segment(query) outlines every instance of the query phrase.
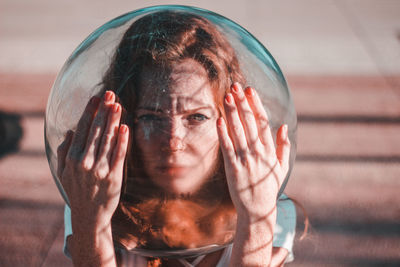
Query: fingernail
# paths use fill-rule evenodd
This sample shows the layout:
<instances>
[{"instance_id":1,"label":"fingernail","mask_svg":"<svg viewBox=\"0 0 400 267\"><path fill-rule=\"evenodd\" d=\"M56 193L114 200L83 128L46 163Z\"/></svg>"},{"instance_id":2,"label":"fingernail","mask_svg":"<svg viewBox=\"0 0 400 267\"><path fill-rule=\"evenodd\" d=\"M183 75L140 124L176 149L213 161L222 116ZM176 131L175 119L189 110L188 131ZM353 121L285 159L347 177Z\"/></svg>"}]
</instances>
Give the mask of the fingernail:
<instances>
[{"instance_id":1,"label":"fingernail","mask_svg":"<svg viewBox=\"0 0 400 267\"><path fill-rule=\"evenodd\" d=\"M110 101L112 99L113 93L111 91L107 91L105 94L105 99L106 101Z\"/></svg>"},{"instance_id":2,"label":"fingernail","mask_svg":"<svg viewBox=\"0 0 400 267\"><path fill-rule=\"evenodd\" d=\"M220 128L223 124L225 122L222 120L224 120L221 116L219 119L218 117L217 124Z\"/></svg>"},{"instance_id":3,"label":"fingernail","mask_svg":"<svg viewBox=\"0 0 400 267\"><path fill-rule=\"evenodd\" d=\"M232 94L228 93L225 98L225 99L228 104L233 104L233 98Z\"/></svg>"},{"instance_id":4,"label":"fingernail","mask_svg":"<svg viewBox=\"0 0 400 267\"><path fill-rule=\"evenodd\" d=\"M231 90L235 93L237 94L237 92L238 94L241 88L239 83L235 82L231 87Z\"/></svg>"},{"instance_id":5,"label":"fingernail","mask_svg":"<svg viewBox=\"0 0 400 267\"><path fill-rule=\"evenodd\" d=\"M126 125L122 124L120 127L120 130L122 134L125 134L127 132L128 128Z\"/></svg>"},{"instance_id":6,"label":"fingernail","mask_svg":"<svg viewBox=\"0 0 400 267\"><path fill-rule=\"evenodd\" d=\"M254 96L254 89L250 87L247 87L245 90L245 94L248 96Z\"/></svg>"},{"instance_id":7,"label":"fingernail","mask_svg":"<svg viewBox=\"0 0 400 267\"><path fill-rule=\"evenodd\" d=\"M114 113L118 113L120 110L120 105L117 103L116 102L113 106L113 111Z\"/></svg>"}]
</instances>

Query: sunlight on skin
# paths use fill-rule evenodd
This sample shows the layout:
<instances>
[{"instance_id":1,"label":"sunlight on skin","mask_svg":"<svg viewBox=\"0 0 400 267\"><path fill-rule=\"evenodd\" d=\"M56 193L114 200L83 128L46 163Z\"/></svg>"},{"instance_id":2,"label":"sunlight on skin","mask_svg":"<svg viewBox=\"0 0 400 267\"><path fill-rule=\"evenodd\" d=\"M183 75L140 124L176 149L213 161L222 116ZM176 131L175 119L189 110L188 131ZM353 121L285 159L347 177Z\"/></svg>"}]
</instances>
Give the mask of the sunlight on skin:
<instances>
[{"instance_id":1,"label":"sunlight on skin","mask_svg":"<svg viewBox=\"0 0 400 267\"><path fill-rule=\"evenodd\" d=\"M87 106L78 124L76 133L69 133L64 142L58 149L59 168L58 172L60 181L70 200L72 228L74 232L71 241L71 253L75 266L115 266L115 258L111 230L111 219L119 201L122 179L123 168L128 142L129 130L126 125L119 125L121 114L121 106L115 102L115 94L107 90L102 100L93 97Z\"/></svg>"},{"instance_id":2,"label":"sunlight on skin","mask_svg":"<svg viewBox=\"0 0 400 267\"><path fill-rule=\"evenodd\" d=\"M276 221L276 198L281 184L287 172L289 162L290 144L287 133L287 126L283 125L278 132L277 140L278 148L275 147L269 126L267 115L257 94L254 89L248 88L244 91L239 83L234 83L230 92L226 95L225 100L226 121L222 117L218 121L218 130L230 194L238 215L238 220L230 266L269 266L272 260L272 244L274 228Z\"/></svg>"},{"instance_id":3,"label":"sunlight on skin","mask_svg":"<svg viewBox=\"0 0 400 267\"><path fill-rule=\"evenodd\" d=\"M206 71L201 64L192 59L186 59L173 66L169 77L165 75L159 75L166 70L162 70L145 68L141 82L141 94L138 105L137 116L138 126L135 134L137 143L143 154L146 172L155 184L168 191L175 194L196 192L215 171L218 160L219 144L215 124L219 115ZM164 77L157 80L156 77Z\"/></svg>"},{"instance_id":4,"label":"sunlight on skin","mask_svg":"<svg viewBox=\"0 0 400 267\"><path fill-rule=\"evenodd\" d=\"M265 111L254 89L246 89L246 96L238 83L233 85L232 92L227 94L225 103L226 121L221 117L217 120L218 112L215 106L209 106L214 100L204 72L198 70L203 68L194 60L185 60L172 69L171 78L161 96L156 94L154 87L143 84L146 92L140 103L137 118L139 125L135 135L144 156L145 167L154 183L170 191L179 193L196 191L208 178L215 169L215 162L218 154L219 142L223 155L229 190L238 215L238 219L231 261L231 266L268 266L273 260L272 242L276 215L276 196L287 171L290 145L287 135L287 127L283 126L279 129L275 148ZM128 129L122 124L117 131L122 109L115 102L115 95L108 91L101 102L95 99L89 103L87 108L79 123L77 132L68 134L64 143L60 146L59 151L61 181L71 200L72 224L74 234L70 240L72 255L77 266L116 266L110 220L119 200L122 177L123 164L127 149ZM157 107L151 107L155 99L163 99ZM187 76L193 69L197 69L196 75ZM150 131L162 127L162 131ZM145 128L150 124L160 125ZM204 163L194 168L199 161ZM161 81L164 87L166 81Z\"/></svg>"}]
</instances>

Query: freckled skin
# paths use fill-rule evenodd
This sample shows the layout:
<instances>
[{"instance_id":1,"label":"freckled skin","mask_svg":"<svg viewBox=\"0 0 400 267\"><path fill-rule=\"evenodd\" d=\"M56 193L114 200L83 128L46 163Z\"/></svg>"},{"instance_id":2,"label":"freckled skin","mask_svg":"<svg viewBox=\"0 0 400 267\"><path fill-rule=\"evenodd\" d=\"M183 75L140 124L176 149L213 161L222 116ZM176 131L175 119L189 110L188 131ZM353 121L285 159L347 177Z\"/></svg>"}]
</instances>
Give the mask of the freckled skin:
<instances>
[{"instance_id":1,"label":"freckled skin","mask_svg":"<svg viewBox=\"0 0 400 267\"><path fill-rule=\"evenodd\" d=\"M218 136L215 126L219 113L217 109L205 69L197 62L191 59L186 59L173 66L169 75L160 75L159 70L152 70L148 68L143 72L140 86L141 94L138 105L137 114L137 124L135 134L136 142L143 155L144 168L153 183L171 193L192 193L199 189L204 182L211 176L216 167L219 148Z\"/></svg>"},{"instance_id":2,"label":"freckled skin","mask_svg":"<svg viewBox=\"0 0 400 267\"><path fill-rule=\"evenodd\" d=\"M115 213L122 211L124 217L115 221L130 224L131 232L119 231L140 244L140 233L154 234L153 242L164 241L161 245L193 247L203 244L205 232L210 234L224 224L226 211L234 205L237 213L237 222L230 266L269 266L273 255L272 243L276 214L276 196L288 169L290 146L286 127L282 126L278 132L275 145L269 127L268 117L255 91L247 90L246 97L239 84L233 84L229 93L227 83L219 89L226 92L224 104L225 118L216 119L219 115L212 100L212 91L207 81L204 69L192 60L184 60L174 65L166 72L158 72L152 68L142 69L141 58L142 54L154 55L160 53L167 56L159 65L176 62L176 57L170 58L169 52L187 51L189 57L197 58L208 70L211 62L215 71L221 73L218 78L219 83L228 80L217 66L225 63L232 74L229 81L240 83L244 82L234 50L213 25L205 19L190 14L162 11L142 17L129 28L118 47L118 52L104 79L105 88L113 90L123 85L117 77L125 78L125 74L114 75L122 70L131 70L131 63L140 63L136 67L142 71L142 81L134 80L134 84L142 83L134 93L141 97L134 102L135 126L130 133L127 125L120 125L121 110L112 91L105 92L102 104L89 104L78 125L77 129L58 151L60 180L70 200L72 228L74 232L68 243L75 266L115 266L114 242L118 239L116 224L111 220ZM136 175L146 177L151 187L155 184L157 195L149 197L140 203L132 201L133 212L125 212L116 208L122 207L121 191L124 174L124 164L128 147L128 140L133 141L142 164L134 167L141 170ZM207 199L204 210L213 209L203 216L203 208L192 198L212 186L206 186L217 166L219 150L223 156L224 176L228 185L231 202L227 208ZM165 45L151 44L153 34L147 39L145 33L154 33L161 33ZM215 266L218 258L208 261L214 255L210 254L202 262L203 266ZM142 187L137 185L136 189L145 191L147 183ZM220 188L214 187L215 192L220 196ZM149 223L145 222L149 217L156 217ZM151 205L151 197L155 198L155 205ZM194 232L186 233L189 227ZM119 127L118 136L114 130ZM160 23L152 23L157 18Z\"/></svg>"},{"instance_id":3,"label":"freckled skin","mask_svg":"<svg viewBox=\"0 0 400 267\"><path fill-rule=\"evenodd\" d=\"M178 197L161 201L159 198L145 199L136 205L127 204L123 207L122 214L119 210L114 216L114 239L124 246L129 249L139 246L163 249L174 248L193 248L213 244L224 244L232 240L236 224L236 213L232 204L229 200L224 200L223 193L212 184L213 196L202 196L200 200L192 197L201 189L209 186L202 186L214 176L219 162L219 141L216 129L216 121L219 116L214 97L205 69L197 62L191 59L186 59L173 66L171 70L146 68L142 73L140 88L140 98L138 102L134 137L142 156L143 166L148 178L157 186L170 195L174 195ZM134 220L127 220L126 213L141 220L140 225L135 224ZM183 194L191 197L187 199L179 197Z\"/></svg>"}]
</instances>

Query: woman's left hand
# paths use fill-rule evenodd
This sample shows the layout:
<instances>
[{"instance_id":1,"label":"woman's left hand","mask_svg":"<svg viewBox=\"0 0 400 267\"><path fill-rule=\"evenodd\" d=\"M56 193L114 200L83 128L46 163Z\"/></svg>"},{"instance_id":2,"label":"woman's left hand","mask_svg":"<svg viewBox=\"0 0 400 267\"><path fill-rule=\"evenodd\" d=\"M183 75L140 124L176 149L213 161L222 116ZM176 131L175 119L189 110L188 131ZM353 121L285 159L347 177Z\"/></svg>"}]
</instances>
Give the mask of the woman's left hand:
<instances>
[{"instance_id":1,"label":"woman's left hand","mask_svg":"<svg viewBox=\"0 0 400 267\"><path fill-rule=\"evenodd\" d=\"M270 128L267 114L257 93L254 89L249 87L243 90L240 84L236 83L231 86L231 93L227 93L224 101L226 116L226 122L222 117L218 119L217 125L221 148L223 155L227 181L232 200L239 217L243 216L251 222L266 217L271 210L275 208L277 195L288 171L289 165L290 144L288 136L288 130L287 125L282 125L277 132L277 147L275 147Z\"/></svg>"}]
</instances>

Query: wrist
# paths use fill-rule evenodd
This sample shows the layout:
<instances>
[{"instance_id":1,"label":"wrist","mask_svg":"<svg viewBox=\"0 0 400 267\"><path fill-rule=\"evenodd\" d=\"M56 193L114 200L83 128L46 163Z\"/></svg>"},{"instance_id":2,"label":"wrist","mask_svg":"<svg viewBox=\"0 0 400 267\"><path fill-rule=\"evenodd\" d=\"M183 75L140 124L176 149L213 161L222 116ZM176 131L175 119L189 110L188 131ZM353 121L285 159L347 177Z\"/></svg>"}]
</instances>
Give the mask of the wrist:
<instances>
[{"instance_id":1,"label":"wrist","mask_svg":"<svg viewBox=\"0 0 400 267\"><path fill-rule=\"evenodd\" d=\"M272 224L275 225L276 221L276 203L274 206L272 203L270 207L266 207L261 211L256 212L254 211L245 210L241 211L237 211L237 227L240 227L240 230L249 231L250 231L254 228L257 228L269 226Z\"/></svg>"},{"instance_id":2,"label":"wrist","mask_svg":"<svg viewBox=\"0 0 400 267\"><path fill-rule=\"evenodd\" d=\"M73 232L70 243L71 247L71 255L75 266L115 266L115 259L114 248L111 229L111 224L110 226L102 229L89 229L86 232L80 231Z\"/></svg>"},{"instance_id":3,"label":"wrist","mask_svg":"<svg viewBox=\"0 0 400 267\"><path fill-rule=\"evenodd\" d=\"M108 216L100 216L101 214L99 212L90 214L81 212L75 209L71 209L71 222L72 230L74 234L85 235L90 235L94 236L99 234L103 232L109 228L111 229L111 218L108 218Z\"/></svg>"},{"instance_id":4,"label":"wrist","mask_svg":"<svg viewBox=\"0 0 400 267\"><path fill-rule=\"evenodd\" d=\"M275 207L267 214L257 218L254 216L242 216L238 215L236 230L231 261L231 266L269 266L272 255L272 250L273 236L276 220L276 209Z\"/></svg>"},{"instance_id":5,"label":"wrist","mask_svg":"<svg viewBox=\"0 0 400 267\"><path fill-rule=\"evenodd\" d=\"M277 201L275 197L272 198L269 198L264 201L260 201L252 205L240 206L235 206L237 214L237 224L248 225L267 220L276 210Z\"/></svg>"}]
</instances>

